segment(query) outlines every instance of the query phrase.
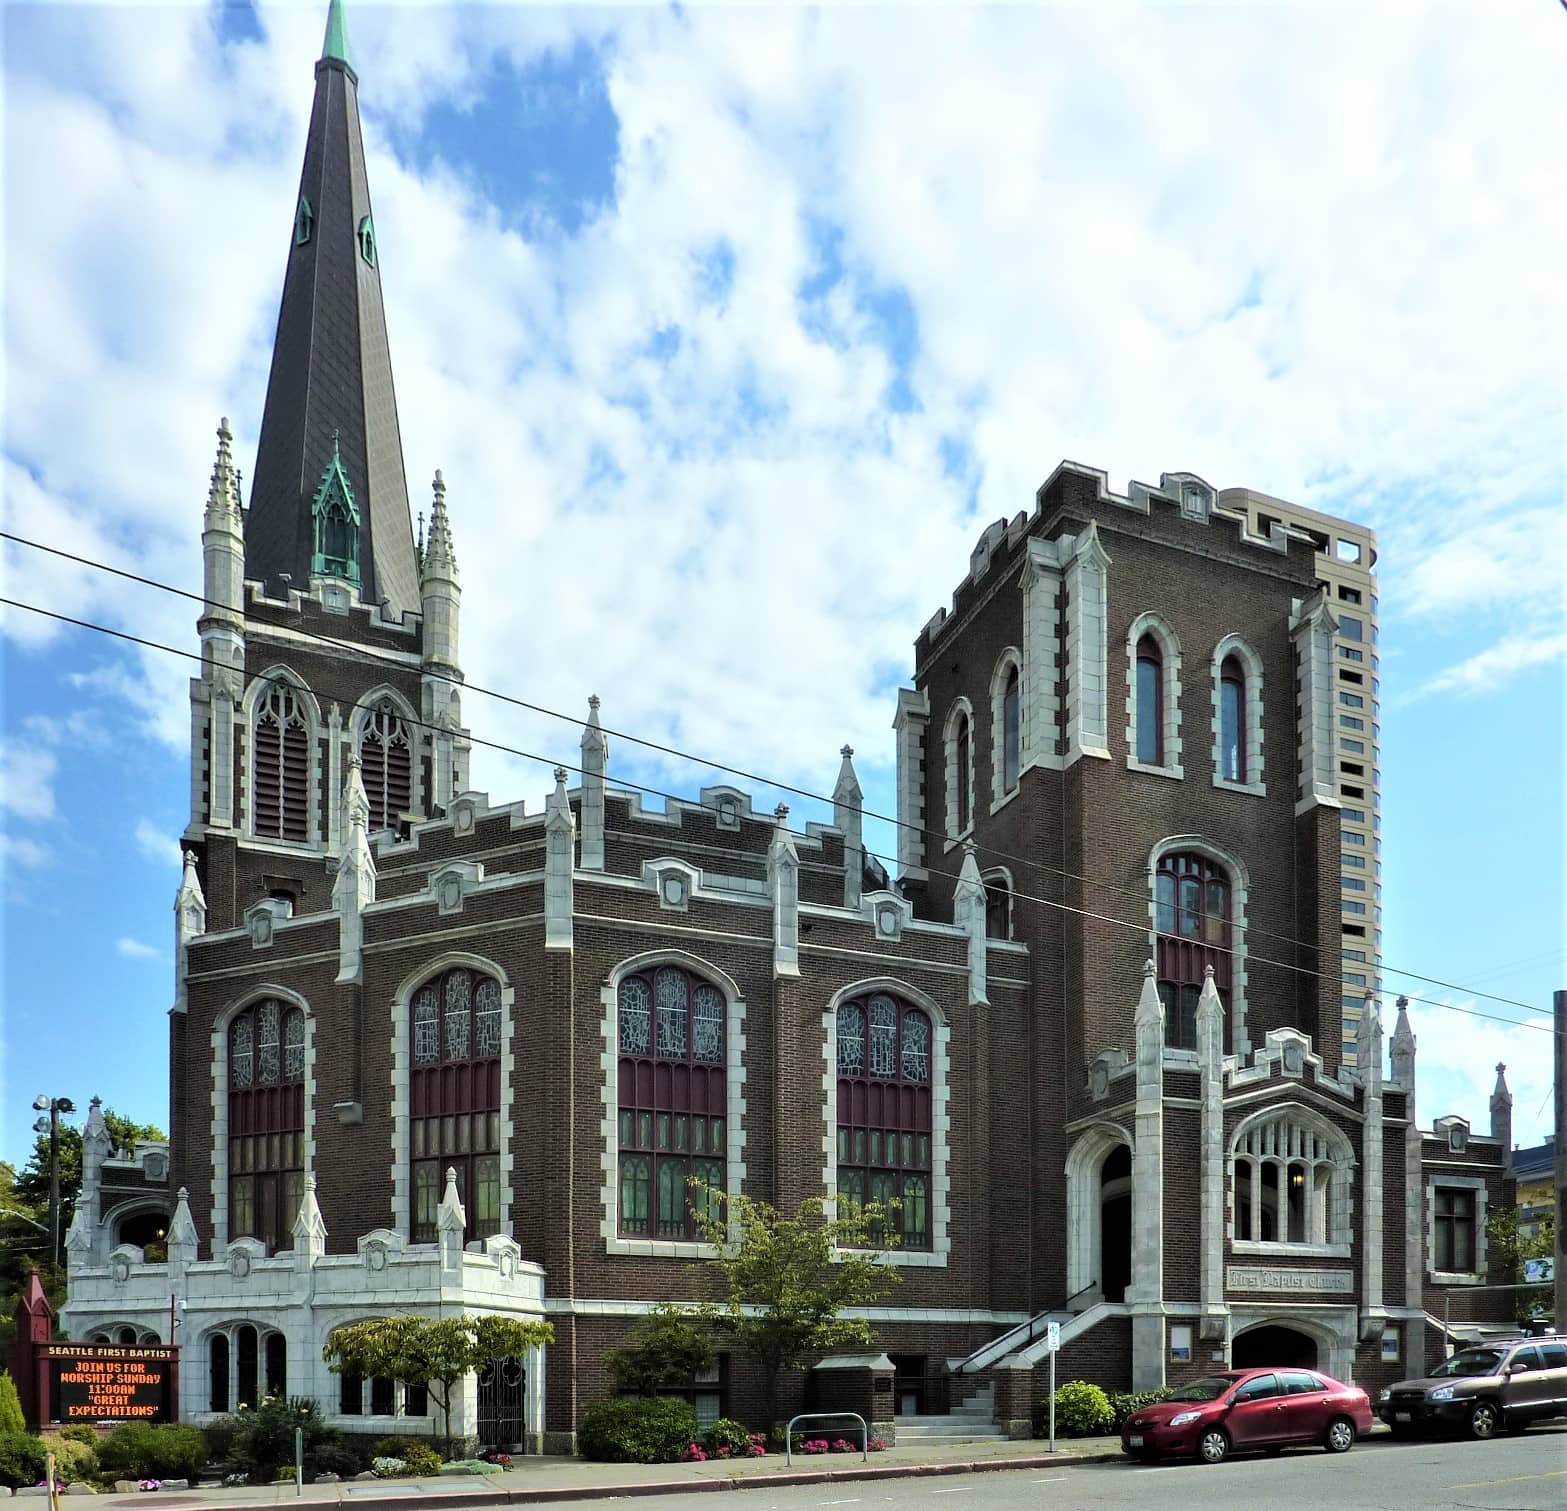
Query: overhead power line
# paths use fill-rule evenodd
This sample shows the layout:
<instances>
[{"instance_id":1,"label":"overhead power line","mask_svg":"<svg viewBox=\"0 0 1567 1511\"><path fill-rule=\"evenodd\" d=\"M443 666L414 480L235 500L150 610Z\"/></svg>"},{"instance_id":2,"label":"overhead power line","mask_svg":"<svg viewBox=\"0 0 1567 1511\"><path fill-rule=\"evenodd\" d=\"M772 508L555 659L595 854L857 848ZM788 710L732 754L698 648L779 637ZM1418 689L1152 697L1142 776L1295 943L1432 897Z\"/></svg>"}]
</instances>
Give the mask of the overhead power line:
<instances>
[{"instance_id":1,"label":"overhead power line","mask_svg":"<svg viewBox=\"0 0 1567 1511\"><path fill-rule=\"evenodd\" d=\"M833 797L708 758L623 730L604 726L604 735L714 771L831 806ZM136 572L5 531L0 531L3 539L212 608L228 607L194 592ZM986 846L986 857L1018 865L1146 902L1146 893L1117 883L1051 865L1041 860ZM1377 961L1375 970L1548 1017L1550 1009ZM453 686L582 728L587 720L481 684L464 681ZM303 626L296 631L322 644L349 654L362 661L406 672L406 665L374 650ZM924 840L946 840L945 833L859 806L861 816L918 834ZM1257 924L1229 924L1247 937L1256 936L1315 951L1316 944ZM896 866L896 857L876 856ZM1356 986L1340 975L1340 985ZM1207 918L1206 907L1197 910Z\"/></svg>"},{"instance_id":2,"label":"overhead power line","mask_svg":"<svg viewBox=\"0 0 1567 1511\"><path fill-rule=\"evenodd\" d=\"M204 665L209 664L204 655L9 597L0 597L0 605L12 607L138 646ZM1147 921L1131 921L1014 889L1012 898L1147 936L1149 929ZM1553 1025L1525 1022L1454 1003L1403 994L1402 1000L1547 1033L1555 1033ZM552 768L583 774L580 765L470 734L470 742ZM1290 962L1269 959L1247 951L1245 958L1248 967L1265 966L1341 985L1345 984L1342 976ZM690 799L644 784L624 780L617 785L674 803L690 805ZM372 707L350 692L317 688L316 696L330 698L351 710ZM434 732L436 726L415 716L403 715L405 723ZM959 873L926 866L927 872L957 882ZM1204 947L1233 956L1239 953L1237 947L1212 944ZM260 675L255 680L291 687L283 678ZM868 849L862 852L884 862L895 862L894 858Z\"/></svg>"}]
</instances>

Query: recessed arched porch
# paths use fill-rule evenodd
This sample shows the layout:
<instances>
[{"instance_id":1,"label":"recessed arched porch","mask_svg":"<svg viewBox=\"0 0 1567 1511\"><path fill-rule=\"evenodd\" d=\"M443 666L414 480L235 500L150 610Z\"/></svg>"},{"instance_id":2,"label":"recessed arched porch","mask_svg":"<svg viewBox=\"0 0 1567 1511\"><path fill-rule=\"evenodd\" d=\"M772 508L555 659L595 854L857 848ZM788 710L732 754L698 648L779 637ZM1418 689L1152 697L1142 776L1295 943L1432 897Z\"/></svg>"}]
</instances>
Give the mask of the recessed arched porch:
<instances>
[{"instance_id":1,"label":"recessed arched porch","mask_svg":"<svg viewBox=\"0 0 1567 1511\"><path fill-rule=\"evenodd\" d=\"M1086 1129L1071 1149L1066 1163L1069 1235L1067 1289L1076 1306L1095 1300L1123 1301L1132 1273L1132 1140L1118 1124L1102 1123Z\"/></svg>"}]
</instances>

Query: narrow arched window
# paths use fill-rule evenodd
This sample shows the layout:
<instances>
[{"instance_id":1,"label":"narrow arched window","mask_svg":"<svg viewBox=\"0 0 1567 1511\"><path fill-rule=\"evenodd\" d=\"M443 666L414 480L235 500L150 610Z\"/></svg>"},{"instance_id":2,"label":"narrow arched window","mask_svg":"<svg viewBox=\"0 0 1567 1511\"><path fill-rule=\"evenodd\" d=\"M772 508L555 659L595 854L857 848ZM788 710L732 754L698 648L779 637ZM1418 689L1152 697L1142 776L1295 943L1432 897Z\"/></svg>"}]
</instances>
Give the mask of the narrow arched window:
<instances>
[{"instance_id":1,"label":"narrow arched window","mask_svg":"<svg viewBox=\"0 0 1567 1511\"><path fill-rule=\"evenodd\" d=\"M1011 940L1011 916L1012 894L1008 879L1003 875L993 875L985 878L985 929L987 939Z\"/></svg>"},{"instance_id":2,"label":"narrow arched window","mask_svg":"<svg viewBox=\"0 0 1567 1511\"><path fill-rule=\"evenodd\" d=\"M258 1331L253 1325L245 1324L238 1329L236 1335L237 1375L236 1404L243 1409L254 1409L259 1403L258 1380Z\"/></svg>"},{"instance_id":3,"label":"narrow arched window","mask_svg":"<svg viewBox=\"0 0 1567 1511\"><path fill-rule=\"evenodd\" d=\"M1002 781L1004 790L1010 791L1018 784L1020 769L1020 675L1017 665L1009 666L1004 688L1002 708Z\"/></svg>"},{"instance_id":4,"label":"narrow arched window","mask_svg":"<svg viewBox=\"0 0 1567 1511\"><path fill-rule=\"evenodd\" d=\"M715 985L675 965L666 965L625 977L618 989L618 1151L619 1229L622 1236L682 1240L701 1239L701 1216L719 1216L719 1200L727 1188L726 996Z\"/></svg>"},{"instance_id":5,"label":"narrow arched window","mask_svg":"<svg viewBox=\"0 0 1567 1511\"><path fill-rule=\"evenodd\" d=\"M369 830L395 829L399 815L410 810L412 805L412 743L403 719L391 699L382 699L367 718L360 739L361 776L369 805Z\"/></svg>"},{"instance_id":6,"label":"narrow arched window","mask_svg":"<svg viewBox=\"0 0 1567 1511\"><path fill-rule=\"evenodd\" d=\"M252 823L256 836L303 842L309 838L309 804L310 734L301 699L293 688L276 682L256 706L253 728L253 766Z\"/></svg>"},{"instance_id":7,"label":"narrow arched window","mask_svg":"<svg viewBox=\"0 0 1567 1511\"><path fill-rule=\"evenodd\" d=\"M499 983L487 975L458 966L428 981L414 993L410 1009L412 1058L410 1143L413 1242L434 1242L447 1169L455 1169L458 1195L466 1213L465 1241L501 1232L500 1111L502 995Z\"/></svg>"},{"instance_id":8,"label":"narrow arched window","mask_svg":"<svg viewBox=\"0 0 1567 1511\"><path fill-rule=\"evenodd\" d=\"M229 1409L230 1361L229 1337L222 1332L209 1335L209 1410L216 1413L226 1413Z\"/></svg>"},{"instance_id":9,"label":"narrow arched window","mask_svg":"<svg viewBox=\"0 0 1567 1511\"><path fill-rule=\"evenodd\" d=\"M1164 723L1163 656L1158 640L1151 634L1144 634L1138 642L1136 660L1136 695L1135 718L1136 758L1142 764L1156 766L1163 764L1163 727Z\"/></svg>"},{"instance_id":10,"label":"narrow arched window","mask_svg":"<svg viewBox=\"0 0 1567 1511\"><path fill-rule=\"evenodd\" d=\"M266 1395L280 1400L287 1398L287 1345L285 1335L279 1332L272 1332L267 1335L265 1347L265 1369Z\"/></svg>"},{"instance_id":11,"label":"narrow arched window","mask_svg":"<svg viewBox=\"0 0 1567 1511\"><path fill-rule=\"evenodd\" d=\"M839 1199L854 1206L898 1202L901 1208L889 1219L900 1232L902 1247L914 1250L931 1249L933 1026L930 1016L883 991L842 1003L836 1017L837 1075L837 1190Z\"/></svg>"},{"instance_id":12,"label":"narrow arched window","mask_svg":"<svg viewBox=\"0 0 1567 1511\"><path fill-rule=\"evenodd\" d=\"M1158 862L1155 878L1157 945L1157 987L1164 1006L1166 1043L1174 1048L1195 1049L1197 1005L1208 965L1213 967L1216 987L1228 1018L1231 971L1231 884L1225 869L1201 854L1179 852L1163 856Z\"/></svg>"},{"instance_id":13,"label":"narrow arched window","mask_svg":"<svg viewBox=\"0 0 1567 1511\"><path fill-rule=\"evenodd\" d=\"M1245 702L1245 672L1238 657L1230 654L1222 664L1220 686L1220 774L1223 779L1239 783L1247 781L1244 718Z\"/></svg>"},{"instance_id":14,"label":"narrow arched window","mask_svg":"<svg viewBox=\"0 0 1567 1511\"><path fill-rule=\"evenodd\" d=\"M970 720L965 712L958 716L955 729L955 755L956 813L957 831L960 835L967 831L971 822L971 747Z\"/></svg>"},{"instance_id":15,"label":"narrow arched window","mask_svg":"<svg viewBox=\"0 0 1567 1511\"><path fill-rule=\"evenodd\" d=\"M304 1093L306 1040L304 1012L273 997L245 1009L229 1024L228 1111L229 1235L260 1238L273 1252L293 1247L292 1229L303 1193Z\"/></svg>"}]
</instances>

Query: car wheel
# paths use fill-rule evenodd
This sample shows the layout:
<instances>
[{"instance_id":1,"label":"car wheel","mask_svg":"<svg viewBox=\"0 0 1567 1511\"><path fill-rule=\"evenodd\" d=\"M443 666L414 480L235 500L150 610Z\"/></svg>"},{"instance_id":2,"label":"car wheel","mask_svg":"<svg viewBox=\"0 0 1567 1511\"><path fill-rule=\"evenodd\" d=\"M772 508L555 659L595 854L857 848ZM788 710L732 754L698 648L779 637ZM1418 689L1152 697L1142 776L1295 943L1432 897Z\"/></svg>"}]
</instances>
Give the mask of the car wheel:
<instances>
[{"instance_id":1,"label":"car wheel","mask_svg":"<svg viewBox=\"0 0 1567 1511\"><path fill-rule=\"evenodd\" d=\"M1324 1445L1329 1453L1346 1453L1354 1444L1356 1435L1353 1423L1345 1418L1337 1418L1330 1423L1325 1434Z\"/></svg>"},{"instance_id":2,"label":"car wheel","mask_svg":"<svg viewBox=\"0 0 1567 1511\"><path fill-rule=\"evenodd\" d=\"M1493 1438L1501 1424L1500 1412L1493 1403L1486 1401L1476 1402L1469 1415L1468 1426L1470 1436L1476 1439L1484 1440Z\"/></svg>"},{"instance_id":3,"label":"car wheel","mask_svg":"<svg viewBox=\"0 0 1567 1511\"><path fill-rule=\"evenodd\" d=\"M1230 1442L1225 1432L1218 1428L1211 1428L1204 1431L1199 1439L1197 1447L1198 1456L1203 1463L1213 1465L1221 1464L1229 1454Z\"/></svg>"}]
</instances>

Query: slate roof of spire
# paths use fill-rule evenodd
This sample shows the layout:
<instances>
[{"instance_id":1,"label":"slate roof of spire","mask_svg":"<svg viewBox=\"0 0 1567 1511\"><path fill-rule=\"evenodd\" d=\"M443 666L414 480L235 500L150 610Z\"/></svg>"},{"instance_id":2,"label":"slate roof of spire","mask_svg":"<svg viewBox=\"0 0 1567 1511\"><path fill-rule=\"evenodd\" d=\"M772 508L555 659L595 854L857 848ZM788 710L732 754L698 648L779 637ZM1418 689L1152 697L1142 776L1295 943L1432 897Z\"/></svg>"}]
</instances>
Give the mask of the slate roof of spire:
<instances>
[{"instance_id":1,"label":"slate roof of spire","mask_svg":"<svg viewBox=\"0 0 1567 1511\"><path fill-rule=\"evenodd\" d=\"M405 475L357 98L357 76L350 63L342 0L331 0L322 55L315 68L315 94L289 248L273 356L245 529L247 577L267 580L286 572L297 589L308 584L314 546L311 500L333 454L334 438L359 506L361 596L371 603L387 598L394 613L420 606L419 577Z\"/></svg>"}]
</instances>

